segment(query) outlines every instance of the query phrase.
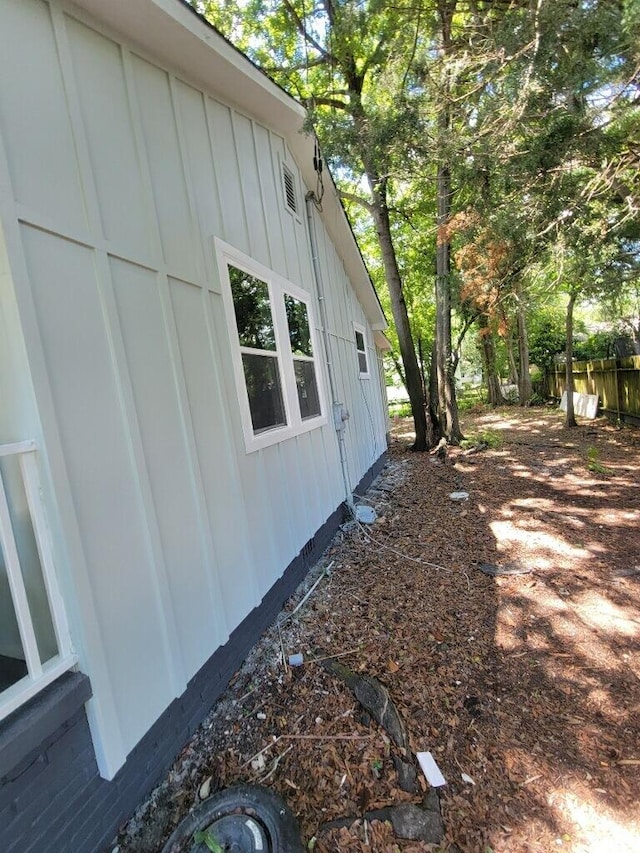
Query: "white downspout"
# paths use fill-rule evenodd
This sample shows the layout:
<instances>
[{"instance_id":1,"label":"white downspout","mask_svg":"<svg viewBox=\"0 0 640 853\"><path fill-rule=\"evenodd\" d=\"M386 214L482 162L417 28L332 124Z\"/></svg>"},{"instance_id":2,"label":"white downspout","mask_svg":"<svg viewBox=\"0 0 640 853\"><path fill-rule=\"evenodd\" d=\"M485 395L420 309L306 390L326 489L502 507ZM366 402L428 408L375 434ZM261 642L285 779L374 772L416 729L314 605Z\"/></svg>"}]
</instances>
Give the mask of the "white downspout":
<instances>
[{"instance_id":1,"label":"white downspout","mask_svg":"<svg viewBox=\"0 0 640 853\"><path fill-rule=\"evenodd\" d=\"M333 365L331 355L330 337L328 329L323 280L319 261L313 209L316 200L314 192L310 191L305 196L311 253L315 281L317 289L325 352L332 403L333 417L338 442L340 462L345 492L345 502L351 514L355 516L355 507L349 482L345 442L345 422L350 417L343 403L338 400Z\"/></svg>"}]
</instances>

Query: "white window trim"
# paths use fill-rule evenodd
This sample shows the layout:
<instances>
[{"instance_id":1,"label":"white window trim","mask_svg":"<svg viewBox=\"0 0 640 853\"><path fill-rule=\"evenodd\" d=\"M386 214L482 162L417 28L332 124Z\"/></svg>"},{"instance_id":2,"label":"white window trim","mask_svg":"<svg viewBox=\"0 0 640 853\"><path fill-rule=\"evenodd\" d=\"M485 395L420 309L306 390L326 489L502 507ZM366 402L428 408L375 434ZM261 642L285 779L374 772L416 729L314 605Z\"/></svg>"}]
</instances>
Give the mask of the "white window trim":
<instances>
[{"instance_id":1,"label":"white window trim","mask_svg":"<svg viewBox=\"0 0 640 853\"><path fill-rule=\"evenodd\" d=\"M318 428L327 423L326 405L321 364L321 347L316 327L312 299L310 294L234 247L215 237L214 241L220 279L235 380L246 451L250 453ZM260 279L268 285L272 312L283 400L287 424L262 431L258 435L254 433L242 361L242 356L228 271L228 263ZM294 357L291 350L284 301L285 293L306 304L310 329L313 358L303 359L314 362L321 415L303 420L300 413L294 367Z\"/></svg>"},{"instance_id":2,"label":"white window trim","mask_svg":"<svg viewBox=\"0 0 640 853\"><path fill-rule=\"evenodd\" d=\"M354 341L358 363L359 377L362 379L369 379L371 375L370 370L370 356L368 350L366 330L364 326L355 322L353 323L354 333ZM359 364L359 354L364 352L367 367L366 371L361 371ZM364 350L359 350L357 344L356 332L360 333L362 336L364 344Z\"/></svg>"}]
</instances>

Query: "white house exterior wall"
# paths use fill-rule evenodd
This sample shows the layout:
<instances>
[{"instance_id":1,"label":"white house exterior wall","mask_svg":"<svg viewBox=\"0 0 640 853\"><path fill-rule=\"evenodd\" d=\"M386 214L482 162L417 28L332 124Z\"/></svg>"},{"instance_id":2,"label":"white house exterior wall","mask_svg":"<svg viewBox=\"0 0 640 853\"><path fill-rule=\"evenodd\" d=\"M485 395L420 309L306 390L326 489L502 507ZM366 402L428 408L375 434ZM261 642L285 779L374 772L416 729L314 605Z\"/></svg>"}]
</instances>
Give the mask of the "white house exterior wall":
<instances>
[{"instance_id":1,"label":"white house exterior wall","mask_svg":"<svg viewBox=\"0 0 640 853\"><path fill-rule=\"evenodd\" d=\"M310 292L319 319L300 174L283 137L158 65L64 4L39 0L0 0L0 80L0 225L7 241L2 300L15 298L24 336L3 344L2 362L28 363L19 389L14 376L0 390L27 401L14 416L3 414L2 429L41 441L55 549L75 647L94 690L89 716L101 771L109 779L157 717L277 580L284 569L345 496L331 416L328 425L250 454L245 451L214 248L215 235ZM320 217L315 212L338 391L351 414L346 433L350 484L354 486L384 450L386 426L371 329ZM279 165L284 159L298 182L301 216L296 219L283 205ZM352 322L366 326L372 379L359 380ZM324 359L321 378L329 395Z\"/></svg>"}]
</instances>

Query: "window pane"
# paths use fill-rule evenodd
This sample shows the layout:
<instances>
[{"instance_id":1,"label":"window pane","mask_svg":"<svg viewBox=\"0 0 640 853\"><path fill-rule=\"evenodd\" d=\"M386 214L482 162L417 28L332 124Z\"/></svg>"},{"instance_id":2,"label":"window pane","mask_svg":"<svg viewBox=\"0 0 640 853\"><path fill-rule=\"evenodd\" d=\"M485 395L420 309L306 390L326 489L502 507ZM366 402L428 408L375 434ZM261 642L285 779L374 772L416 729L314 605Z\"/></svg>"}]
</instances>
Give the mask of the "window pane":
<instances>
[{"instance_id":1,"label":"window pane","mask_svg":"<svg viewBox=\"0 0 640 853\"><path fill-rule=\"evenodd\" d=\"M362 352L358 352L359 372L362 374L368 373L368 369L366 353Z\"/></svg>"},{"instance_id":2,"label":"window pane","mask_svg":"<svg viewBox=\"0 0 640 853\"><path fill-rule=\"evenodd\" d=\"M271 428L286 425L286 419L279 374L278 359L274 357L250 354L242 354L242 360L254 434Z\"/></svg>"},{"instance_id":3,"label":"window pane","mask_svg":"<svg viewBox=\"0 0 640 853\"><path fill-rule=\"evenodd\" d=\"M294 368L301 416L302 420L321 415L321 411L315 372L314 363L310 361L304 361L294 360Z\"/></svg>"},{"instance_id":4,"label":"window pane","mask_svg":"<svg viewBox=\"0 0 640 853\"><path fill-rule=\"evenodd\" d=\"M293 355L305 355L309 357L313 355L311 343L311 339L307 308L305 303L287 294L284 297L288 324L291 347Z\"/></svg>"},{"instance_id":5,"label":"window pane","mask_svg":"<svg viewBox=\"0 0 640 853\"><path fill-rule=\"evenodd\" d=\"M358 351L363 352L365 351L364 335L359 331L355 331L356 345Z\"/></svg>"},{"instance_id":6,"label":"window pane","mask_svg":"<svg viewBox=\"0 0 640 853\"><path fill-rule=\"evenodd\" d=\"M256 349L272 351L276 350L274 327L269 297L269 289L267 283L229 264L228 267L240 345Z\"/></svg>"}]
</instances>

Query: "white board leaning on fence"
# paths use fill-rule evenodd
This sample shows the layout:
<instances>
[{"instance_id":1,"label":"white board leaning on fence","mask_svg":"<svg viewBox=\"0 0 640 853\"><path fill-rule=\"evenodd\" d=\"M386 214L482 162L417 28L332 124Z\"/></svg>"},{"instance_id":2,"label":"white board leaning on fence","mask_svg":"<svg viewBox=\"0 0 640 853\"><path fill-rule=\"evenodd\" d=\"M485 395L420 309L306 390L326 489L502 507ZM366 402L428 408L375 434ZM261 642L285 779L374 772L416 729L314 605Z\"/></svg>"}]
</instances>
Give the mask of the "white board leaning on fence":
<instances>
[{"instance_id":1,"label":"white board leaning on fence","mask_svg":"<svg viewBox=\"0 0 640 853\"><path fill-rule=\"evenodd\" d=\"M599 395L595 395L573 392L574 413L575 415L591 419L595 419L597 414L599 399ZM559 407L562 411L566 411L567 407L567 393L565 390L562 395Z\"/></svg>"}]
</instances>

